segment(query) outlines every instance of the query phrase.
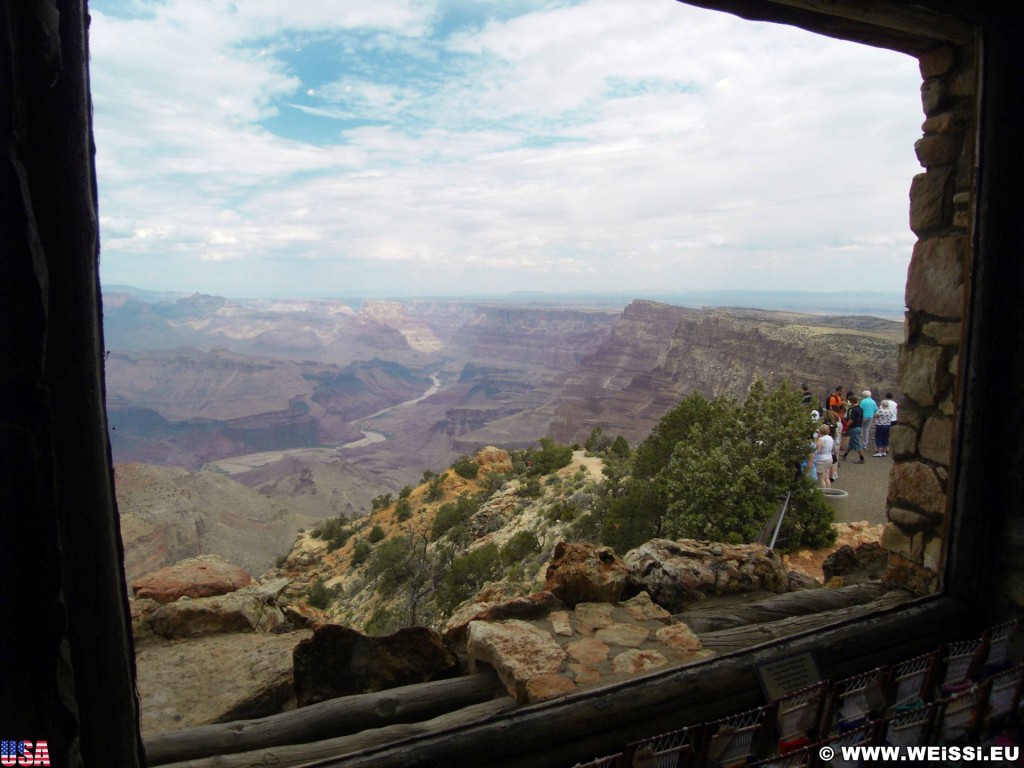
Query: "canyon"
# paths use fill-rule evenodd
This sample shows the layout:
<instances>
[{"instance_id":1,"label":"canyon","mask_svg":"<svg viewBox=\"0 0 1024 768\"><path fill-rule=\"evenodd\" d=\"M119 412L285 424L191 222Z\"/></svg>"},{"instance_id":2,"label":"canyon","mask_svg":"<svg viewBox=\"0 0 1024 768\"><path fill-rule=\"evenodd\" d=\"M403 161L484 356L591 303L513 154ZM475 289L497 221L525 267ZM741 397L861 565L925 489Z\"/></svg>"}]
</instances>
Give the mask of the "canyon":
<instances>
[{"instance_id":1,"label":"canyon","mask_svg":"<svg viewBox=\"0 0 1024 768\"><path fill-rule=\"evenodd\" d=\"M185 296L120 289L104 292L108 421L123 520L128 520L127 558L149 567L216 550L216 530L236 529L264 542L252 557L238 560L258 574L286 551L297 530L329 517L362 515L373 497L418 481L424 470L442 471L457 457L491 445L512 449L534 445L541 436L581 444L596 426L635 443L687 393L741 397L757 375L769 384L806 382L819 399L837 386L896 392L896 364L903 323L865 314L826 315L788 311L676 305L648 300L575 299L343 301L339 300L239 300L199 295ZM136 554L135 542L165 555ZM202 499L215 490L216 503Z\"/></svg>"}]
</instances>

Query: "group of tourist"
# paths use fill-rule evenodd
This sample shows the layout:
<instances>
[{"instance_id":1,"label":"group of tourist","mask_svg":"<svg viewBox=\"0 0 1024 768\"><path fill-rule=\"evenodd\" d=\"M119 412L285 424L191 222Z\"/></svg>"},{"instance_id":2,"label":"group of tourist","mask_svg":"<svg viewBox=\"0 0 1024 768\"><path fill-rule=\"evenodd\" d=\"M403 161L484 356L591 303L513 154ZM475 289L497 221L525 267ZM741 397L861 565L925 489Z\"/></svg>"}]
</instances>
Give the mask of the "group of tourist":
<instances>
[{"instance_id":1,"label":"group of tourist","mask_svg":"<svg viewBox=\"0 0 1024 768\"><path fill-rule=\"evenodd\" d=\"M812 410L811 417L816 426L813 438L813 451L806 462L805 473L826 489L839 478L840 457L844 462L852 451L858 455L855 465L865 463L865 447L874 442L875 450L872 457L887 457L889 450L889 436L892 426L897 423L898 406L891 393L887 393L880 403L875 401L870 390L864 389L859 396L839 386L829 395L822 411ZM814 405L809 389L805 383L802 387L804 405Z\"/></svg>"}]
</instances>

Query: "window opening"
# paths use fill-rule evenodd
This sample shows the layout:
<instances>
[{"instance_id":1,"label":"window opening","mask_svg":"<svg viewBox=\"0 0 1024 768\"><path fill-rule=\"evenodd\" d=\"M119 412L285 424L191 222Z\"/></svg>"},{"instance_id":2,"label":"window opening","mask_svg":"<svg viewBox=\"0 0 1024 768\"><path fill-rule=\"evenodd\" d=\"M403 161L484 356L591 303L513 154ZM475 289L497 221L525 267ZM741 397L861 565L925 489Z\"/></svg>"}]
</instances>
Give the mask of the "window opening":
<instances>
[{"instance_id":1,"label":"window opening","mask_svg":"<svg viewBox=\"0 0 1024 768\"><path fill-rule=\"evenodd\" d=\"M106 19L102 2L94 5L98 17L94 37L102 42L95 46L94 83L100 151L100 190L111 189L111 204L103 222L105 247L109 255L106 263L113 264L117 256L129 254L139 263L146 263L147 254L168 251L199 254L196 275L209 275L205 267L242 262L258 242L276 242L268 259L276 264L270 274L276 276L275 289L288 283L285 253L317 239L308 222L301 221L312 215L309 209L282 207L280 217L271 216L269 222L258 221L259 206L278 196L285 199L298 195L301 185L308 180L323 194L315 213L333 212L343 199L361 205L355 190L382 186L373 171L339 194L324 183L323 155L334 155L326 164L353 168L363 160L353 156L383 147L384 154L398 150L387 141L400 145L409 136L395 137L395 130L379 128L385 117L399 115L405 108L415 116L415 109L408 107L409 96L396 87L384 94L371 90L365 79L358 83L356 98L377 116L363 125L353 112L345 112L337 105L344 103L342 79L323 84L333 90L335 102L326 107L316 101L316 87L296 93L288 77L306 78L298 53L301 42L328 51L325 39L314 34L295 34L291 52L281 57L274 41L266 39L259 48L246 41L233 51L238 57L227 56L228 68L238 67L234 75L244 77L245 66L268 56L279 62L269 68L268 90L250 103L233 103L224 93L210 99L207 107L230 117L214 131L226 137L231 120L250 121L250 130L242 130L239 151L258 153L264 148L288 147L284 155L301 173L291 176L260 176L267 172L255 165L244 181L249 188L268 186L252 199L226 189L225 179L204 178L196 158L183 149L191 132L203 127L188 115L183 121L181 136L171 140L177 148L161 163L164 199L157 196L147 202L151 209L122 217L119 203L127 208L131 187L115 190L115 183L108 185L103 178L118 179L118 173L131 176L131 154L146 155L146 148L122 135L116 136L103 118L128 107L127 98L108 96L102 66L104 53L113 54L114 47L104 49L103 28L142 26L147 19L113 12ZM956 408L954 374L949 370L958 350L961 301L955 300L963 293L962 266L967 257L968 197L972 167L969 128L971 116L964 107L974 97L969 76L973 71L973 61L967 58L967 50L947 46L922 57L921 71L925 78L924 104L927 115L925 134L916 147L920 161L928 171L915 177L911 191L911 226L920 239L914 250L907 287L911 339L900 352L903 369L910 372L899 382L915 403L901 412L902 419L893 434L894 449L904 460L897 464L889 495L893 501L883 542L895 559L902 581L920 593L935 590L941 569L943 532L947 504L944 482L949 470L949 451ZM694 81L709 87L706 93L697 85L695 94L661 70L634 80L607 78L602 95L608 99L598 107L581 97L574 128L547 132L536 130L513 151L508 153L509 136L481 136L493 127L480 111L473 115L480 125L466 134L499 155L506 151L506 167L513 167L508 158L524 160L514 170L527 173L531 182L518 188L521 197L537 191L547 199L545 176L529 176L529 165L543 160L543 150L558 148L560 161L568 157L587 169L591 159L576 131L583 135L612 125L624 129L632 139L639 133L643 141L669 144L688 133L690 116L679 105L738 89L736 83L727 78L702 83L700 70L692 74ZM666 252L677 250L676 265L684 269L698 256L715 259L725 273L743 272L749 266L726 248L721 236L708 227L696 240L672 238L668 229L657 229L664 237L646 237L646 245L629 250L627 274L634 268L642 273L648 261L658 263ZM377 258L387 265L415 263L437 265L425 283L436 291L448 285L436 274L455 269L457 259L437 254L429 245L393 238L390 233L358 238L364 259ZM730 204L739 211L760 210L736 226L750 238L745 250L756 250L753 241L766 231L781 244L759 271L751 269L744 285L759 285L759 275L770 275L773 265L786 272L778 258L782 250L792 246L810 224L805 221L790 225L798 232L779 232L785 226L765 226L764 210L774 206L742 198ZM316 137L299 133L304 129L286 123L288 109L320 117L319 130L323 130L324 121L336 121L362 143L336 144L321 152L309 151ZM825 247L809 255L795 272L824 273L823 283L833 279L830 268L820 265L828 256L870 250L878 244L845 238L839 232ZM204 189L221 208L215 217L206 203L193 201L187 207L188 216L174 221L166 212L174 209L182 178ZM559 227L568 231L590 205L600 208L603 199L585 184L572 199L560 199L564 212ZM628 214L639 217L654 209L662 219L668 217L673 206L654 194L641 192L620 210L608 211L611 220ZM663 136L643 125L630 112L630 108L653 95L671 105L675 119L657 113ZM504 29L485 27L479 36L491 35L487 55L493 57L502 51L511 57L526 38L515 35L510 21ZM537 255L537 246L528 239L506 242L514 254L502 260L491 251L489 259L499 266L529 267ZM766 131L793 111L811 123L818 117L803 104L793 104L783 98L775 107L760 112ZM394 175L407 181L401 188L413 209L440 205L432 196L426 204L413 201L414 192L429 176L422 167ZM761 165L749 161L752 185L775 184L783 171L766 152ZM621 173L624 189L618 193L619 200L626 200L633 178L644 173L671 176L656 160L649 160L640 170ZM580 274L581 265L574 256L547 257L548 275ZM585 246L589 253L598 255L617 250L609 230L602 230ZM382 293L396 270L391 266L377 272L361 287L371 293ZM540 103L542 115L512 114L511 123L536 126L551 118L542 113L550 104ZM487 47L467 33L457 41L463 55L474 54ZM315 281L328 274L323 267L330 262L314 254L306 264ZM635 148L627 142L603 144L602 153L628 156ZM736 102L725 101L737 123L748 114L749 103L743 102L741 94ZM235 270L241 275L231 285L231 295L245 295L246 270ZM487 229L484 219L465 218L463 233ZM587 124L588 113L604 110L611 116L608 123ZM888 255L900 250L909 251L910 236L903 240L894 236ZM849 126L833 125L837 133L855 143L858 132ZM886 64L865 65L869 76L881 82ZM709 192L729 183L711 173L705 179ZM851 151L849 157L831 158L836 165L845 166L864 159ZM817 207L825 196L815 187L809 194L814 197L800 202ZM221 166L226 174L239 169L226 152ZM512 84L520 89L530 87L532 73L524 66L525 78ZM703 218L711 219L725 203L699 210ZM875 201L867 190L861 195L867 208L876 203L887 208L890 203ZM286 109L275 98L292 93L297 100ZM591 185L608 187L610 177L592 176ZM700 141L714 142L719 137L709 135L715 126L706 126ZM482 180L473 189L485 200L490 192ZM741 140L733 140L730 149L741 156L746 149ZM104 146L128 147L123 154L105 154ZM454 163L439 145L433 150L444 163ZM883 271L901 266L891 258L880 261ZM168 265L146 267L163 270L160 278L172 279ZM244 366L245 362L223 355L224 364ZM467 257L474 273L478 268L478 256ZM403 55L424 57L423 50L403 51ZM419 137L430 145L431 132L425 129ZM905 188L906 173L893 170ZM366 210L361 218L374 221L374 213ZM131 270L123 265L121 273L130 281ZM401 274L401 279L416 274L412 267ZM945 282L940 287L935 284L936 270ZM685 162L673 156L675 167L685 167ZM608 272L621 275L618 262ZM210 307L214 315L229 305ZM785 75L795 80L800 76L795 70ZM595 286L586 275L583 284L589 288ZM830 49L822 57L841 56ZM557 228L548 231L546 237L555 238ZM534 287L536 276L522 288ZM265 18L250 23L270 24ZM357 42L363 47L369 44L365 38ZM562 290L568 290L571 283L561 283ZM296 72L283 65L281 61L289 62ZM381 174L387 177L398 165ZM188 322L201 326L194 316ZM347 232L343 225L334 234ZM104 131L111 143L104 145ZM231 142L217 144L223 149ZM516 275L513 270L501 274ZM230 330L222 332L229 339ZM158 109L147 115L151 119ZM516 288L515 277L509 279ZM246 220L238 227L239 218Z\"/></svg>"}]
</instances>

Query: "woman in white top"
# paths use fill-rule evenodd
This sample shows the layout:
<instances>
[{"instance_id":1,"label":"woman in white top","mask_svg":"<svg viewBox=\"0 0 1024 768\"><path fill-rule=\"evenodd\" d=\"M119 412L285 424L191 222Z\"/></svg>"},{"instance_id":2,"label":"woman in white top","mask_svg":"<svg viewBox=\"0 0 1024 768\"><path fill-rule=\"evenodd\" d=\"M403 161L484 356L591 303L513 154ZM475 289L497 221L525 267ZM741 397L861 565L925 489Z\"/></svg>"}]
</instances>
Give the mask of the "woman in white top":
<instances>
[{"instance_id":1,"label":"woman in white top","mask_svg":"<svg viewBox=\"0 0 1024 768\"><path fill-rule=\"evenodd\" d=\"M894 417L893 402L885 398L881 403L879 408L874 417L875 427L875 439L877 451L872 455L875 457L883 457L887 456L889 448L889 435Z\"/></svg>"},{"instance_id":2,"label":"woman in white top","mask_svg":"<svg viewBox=\"0 0 1024 768\"><path fill-rule=\"evenodd\" d=\"M814 459L819 482L823 488L831 488L830 474L834 444L833 438L829 435L830 429L827 424L821 424L818 429L818 436L815 445L815 452Z\"/></svg>"}]
</instances>

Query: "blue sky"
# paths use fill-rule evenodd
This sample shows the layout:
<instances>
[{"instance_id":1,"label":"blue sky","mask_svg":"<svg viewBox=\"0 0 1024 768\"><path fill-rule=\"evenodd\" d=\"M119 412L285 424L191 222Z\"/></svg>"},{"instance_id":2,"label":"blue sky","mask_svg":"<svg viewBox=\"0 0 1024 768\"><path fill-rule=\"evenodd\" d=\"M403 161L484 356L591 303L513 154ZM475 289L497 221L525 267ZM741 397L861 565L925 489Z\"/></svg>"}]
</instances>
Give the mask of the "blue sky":
<instances>
[{"instance_id":1,"label":"blue sky","mask_svg":"<svg viewBox=\"0 0 1024 768\"><path fill-rule=\"evenodd\" d=\"M913 238L907 226L908 189L918 167L912 150L922 122L917 62L909 57L659 0L516 1L294 0L91 0L91 68L100 193L102 281L146 288L256 297L496 294L525 290L657 292L726 289L762 289L903 291Z\"/></svg>"}]
</instances>

